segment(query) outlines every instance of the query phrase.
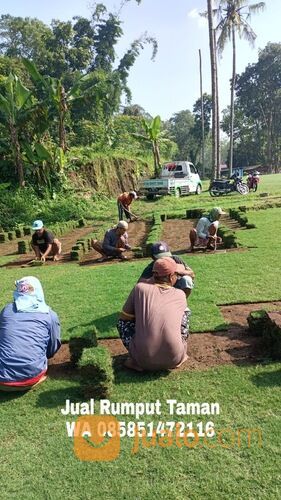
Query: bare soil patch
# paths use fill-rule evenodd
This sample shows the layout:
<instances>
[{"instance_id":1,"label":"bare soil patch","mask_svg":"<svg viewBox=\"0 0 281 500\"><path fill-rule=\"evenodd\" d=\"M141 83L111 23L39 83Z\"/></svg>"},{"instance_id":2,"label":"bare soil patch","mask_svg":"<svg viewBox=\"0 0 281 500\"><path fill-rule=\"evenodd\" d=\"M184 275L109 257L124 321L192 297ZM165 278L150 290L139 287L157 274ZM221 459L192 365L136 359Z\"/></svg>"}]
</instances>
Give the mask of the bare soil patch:
<instances>
[{"instance_id":1,"label":"bare soil patch","mask_svg":"<svg viewBox=\"0 0 281 500\"><path fill-rule=\"evenodd\" d=\"M197 219L168 219L163 224L163 230L161 239L167 243L174 254L182 254L187 253L190 246L189 233L192 228L196 226ZM206 253L218 253L239 252L247 250L241 247L237 248L224 249L223 246L215 250L217 251L207 250L203 247L196 247L192 255L203 255ZM222 224L226 225L232 229L232 230L241 229L239 224L228 216L224 216L225 219L222 218Z\"/></svg>"},{"instance_id":2,"label":"bare soil patch","mask_svg":"<svg viewBox=\"0 0 281 500\"><path fill-rule=\"evenodd\" d=\"M236 365L243 365L259 363L267 357L261 337L249 336L247 326L247 317L251 311L265 308L272 311L280 311L272 314L281 322L280 309L281 311L281 301L275 301L271 302L263 302L220 306L225 319L231 323L226 331L201 333L191 334L188 340L188 345L187 352L190 358L178 369L181 371L200 370L202 371L215 366L235 364ZM49 362L49 375L56 377L69 376L73 371L70 362L70 355L68 343L64 343L58 352ZM113 358L114 365L116 369L121 368L128 354L120 339L100 339L99 344L108 348Z\"/></svg>"},{"instance_id":3,"label":"bare soil patch","mask_svg":"<svg viewBox=\"0 0 281 500\"><path fill-rule=\"evenodd\" d=\"M138 220L133 222L129 224L128 233L128 239L129 243L132 248L137 247L141 247L145 242L147 238L148 233L152 224L148 221L142 221ZM80 264L81 265L97 264L97 260L102 256L94 250L92 250L87 254L85 254ZM133 252L129 251L125 253L130 261L133 257ZM110 260L98 265L110 264L115 263L116 259Z\"/></svg>"},{"instance_id":4,"label":"bare soil patch","mask_svg":"<svg viewBox=\"0 0 281 500\"><path fill-rule=\"evenodd\" d=\"M93 232L94 227L83 227L81 228L77 228L73 230L69 233L59 238L62 243L62 252L60 260L54 263L52 259L47 260L44 265L58 265L59 263L70 262L70 252L72 247L77 239L84 237ZM11 255L14 248L13 261L8 263L0 267L19 267L26 266L34 257L34 253L32 252L22 255L17 254L17 242L11 242L0 245L0 250L3 245L11 245L6 247L6 253L2 253L2 255ZM31 237L31 236L24 238L30 241Z\"/></svg>"}]
</instances>

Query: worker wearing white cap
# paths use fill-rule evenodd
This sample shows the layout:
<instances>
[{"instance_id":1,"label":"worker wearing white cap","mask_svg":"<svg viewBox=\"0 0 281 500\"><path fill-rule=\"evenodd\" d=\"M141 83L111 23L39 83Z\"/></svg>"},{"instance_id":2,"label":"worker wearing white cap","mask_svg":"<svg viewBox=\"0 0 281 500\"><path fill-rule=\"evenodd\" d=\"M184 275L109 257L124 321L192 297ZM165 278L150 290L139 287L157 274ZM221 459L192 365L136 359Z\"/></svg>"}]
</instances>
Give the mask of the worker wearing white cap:
<instances>
[{"instance_id":1,"label":"worker wearing white cap","mask_svg":"<svg viewBox=\"0 0 281 500\"><path fill-rule=\"evenodd\" d=\"M94 249L103 256L98 260L101 262L108 260L112 258L117 258L121 260L127 260L127 258L124 254L125 251L132 249L128 243L128 233L127 235L128 223L125 221L120 220L117 225L112 228L107 230L105 234L103 242L99 242L98 240L92 239L91 244Z\"/></svg>"},{"instance_id":2,"label":"worker wearing white cap","mask_svg":"<svg viewBox=\"0 0 281 500\"><path fill-rule=\"evenodd\" d=\"M222 215L226 213L219 207L214 207L207 216L201 217L198 222L196 228L191 229L189 234L190 242L190 251L193 252L196 245L203 246L207 249L215 250L218 243L220 244L222 240L217 234L217 232L219 225L219 221Z\"/></svg>"},{"instance_id":3,"label":"worker wearing white cap","mask_svg":"<svg viewBox=\"0 0 281 500\"><path fill-rule=\"evenodd\" d=\"M117 199L118 213L119 220L123 220L123 214L125 215L127 219L131 222L134 216L131 212L131 205L132 201L137 199L138 197L136 192L135 191L131 191L129 192L125 192L119 195Z\"/></svg>"}]
</instances>

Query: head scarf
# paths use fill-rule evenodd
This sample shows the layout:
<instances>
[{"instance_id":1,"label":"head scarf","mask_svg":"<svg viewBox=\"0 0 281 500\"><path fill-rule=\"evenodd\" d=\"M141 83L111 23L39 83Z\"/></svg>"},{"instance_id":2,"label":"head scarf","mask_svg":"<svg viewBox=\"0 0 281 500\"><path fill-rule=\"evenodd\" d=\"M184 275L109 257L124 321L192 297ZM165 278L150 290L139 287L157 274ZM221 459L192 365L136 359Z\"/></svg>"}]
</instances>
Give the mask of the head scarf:
<instances>
[{"instance_id":1,"label":"head scarf","mask_svg":"<svg viewBox=\"0 0 281 500\"><path fill-rule=\"evenodd\" d=\"M16 290L13 294L14 300L16 306L17 312L33 312L48 313L50 309L45 302L43 290L40 281L36 277L28 276L29 277L24 277L19 280L15 281Z\"/></svg>"}]
</instances>

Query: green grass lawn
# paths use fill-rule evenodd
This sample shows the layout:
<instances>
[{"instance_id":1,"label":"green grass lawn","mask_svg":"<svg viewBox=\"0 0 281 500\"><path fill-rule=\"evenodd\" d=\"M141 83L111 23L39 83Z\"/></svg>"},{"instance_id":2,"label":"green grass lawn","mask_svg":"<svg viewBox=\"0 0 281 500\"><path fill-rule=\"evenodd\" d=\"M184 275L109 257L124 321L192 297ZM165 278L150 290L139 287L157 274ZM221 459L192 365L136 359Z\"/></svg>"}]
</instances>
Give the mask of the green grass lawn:
<instances>
[{"instance_id":1,"label":"green grass lawn","mask_svg":"<svg viewBox=\"0 0 281 500\"><path fill-rule=\"evenodd\" d=\"M157 448L141 449L138 454L131 455L132 439L122 438L120 457L112 462L81 462L73 455L73 439L66 437L66 417L59 413L67 398L77 402L81 399L77 382L71 379L49 379L40 387L32 392L16 396L0 394L1 483L0 492L1 499L131 499L135 500L158 499L276 499L280 497L280 403L281 363L266 362L253 366L223 366L200 372L175 372L168 374L131 374L126 371L117 371L111 401L149 402L159 399L163 404L162 416L140 418L147 422L158 419L171 420L166 410L165 400L173 398L184 402L220 402L220 415L175 417L177 421L194 422L213 420L216 429L260 428L262 435L262 448L255 438L249 449L244 438L239 449L237 444L230 446L226 438L225 446L186 448ZM249 221L256 224L256 229L239 231L239 242L250 249L243 252L184 257L196 273L196 286L189 301L192 312L192 331L205 331L223 328L225 324L217 304L281 299L280 258L281 235L280 230L281 208L273 208L268 210L248 211ZM101 337L116 336L115 325L117 314L147 261L96 267L79 266L74 264L32 269L32 273L40 279L44 287L47 301L60 316L63 338L68 339L70 335L78 335L97 326ZM270 193L268 198L260 198L258 193L243 197L235 195L213 200L208 193L181 199L163 198L151 203L142 201L134 203L134 211L147 215L155 211L162 213L177 209L184 214L185 208L220 205L224 208L245 204L249 206L281 197L281 175L262 177L259 191ZM0 268L0 307L11 300L14 281L27 273L26 269L10 269ZM116 217L116 204L113 199L109 203L107 218ZM120 417L128 423L134 417ZM2 256L0 264L4 264L7 259Z\"/></svg>"}]
</instances>

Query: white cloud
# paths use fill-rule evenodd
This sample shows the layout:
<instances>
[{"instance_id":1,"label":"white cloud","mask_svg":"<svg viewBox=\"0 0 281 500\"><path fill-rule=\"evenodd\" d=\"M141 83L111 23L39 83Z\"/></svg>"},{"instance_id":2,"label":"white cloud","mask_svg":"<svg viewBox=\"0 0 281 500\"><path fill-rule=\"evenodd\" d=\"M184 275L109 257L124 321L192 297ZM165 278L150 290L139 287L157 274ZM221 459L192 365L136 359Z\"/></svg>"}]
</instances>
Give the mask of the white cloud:
<instances>
[{"instance_id":1,"label":"white cloud","mask_svg":"<svg viewBox=\"0 0 281 500\"><path fill-rule=\"evenodd\" d=\"M204 17L200 16L198 9L195 8L188 12L188 17L192 18L190 19L195 19L199 28L203 28L207 26L207 19Z\"/></svg>"}]
</instances>

